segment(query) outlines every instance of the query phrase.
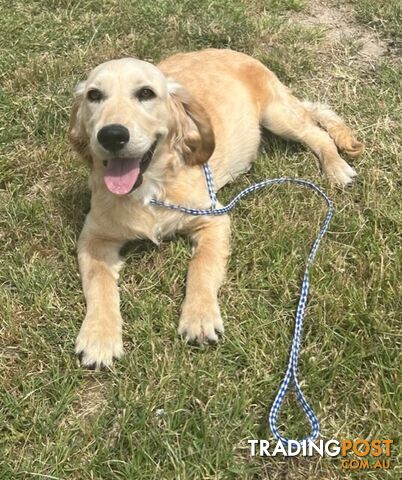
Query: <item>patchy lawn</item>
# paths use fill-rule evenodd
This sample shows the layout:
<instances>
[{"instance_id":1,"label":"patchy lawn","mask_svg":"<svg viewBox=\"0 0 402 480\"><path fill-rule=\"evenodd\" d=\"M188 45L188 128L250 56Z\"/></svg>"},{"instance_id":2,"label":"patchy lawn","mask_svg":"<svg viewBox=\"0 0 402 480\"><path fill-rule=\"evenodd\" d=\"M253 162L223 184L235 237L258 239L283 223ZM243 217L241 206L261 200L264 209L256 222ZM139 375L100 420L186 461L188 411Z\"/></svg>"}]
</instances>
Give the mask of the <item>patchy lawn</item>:
<instances>
[{"instance_id":1,"label":"patchy lawn","mask_svg":"<svg viewBox=\"0 0 402 480\"><path fill-rule=\"evenodd\" d=\"M323 438L397 438L401 431L401 250L401 8L399 0L308 0L215 0L183 1L17 0L11 3L0 0L0 149L0 319L1 350L0 361L0 479L48 478L55 479L327 479L352 478L352 473L340 470L339 459L250 458L247 439L271 437L265 421L285 369L304 259L324 213L320 200L310 193L289 187L275 188L245 201L233 214L233 249L227 281L220 294L226 325L225 340L215 348L187 348L175 334L189 256L188 244L181 238L157 248L146 242L128 247L121 282L126 356L109 372L91 372L78 368L72 348L85 311L76 259L76 241L89 205L86 170L66 143L66 128L74 85L96 64L109 58L132 55L154 62L172 53L208 47L228 47L252 54L273 69L300 96L329 103L347 119L367 148L355 166L360 178L352 189L333 189L319 173L313 156L303 148L270 136L266 149L251 172L219 194L226 200L245 185L265 177L296 175L312 179L328 190L336 205L336 215L321 248L313 274L300 367L305 393L320 418ZM283 428L289 436L308 431L294 398L290 397L282 414ZM393 450L393 470L364 472L363 479L401 478L402 470Z\"/></svg>"}]
</instances>

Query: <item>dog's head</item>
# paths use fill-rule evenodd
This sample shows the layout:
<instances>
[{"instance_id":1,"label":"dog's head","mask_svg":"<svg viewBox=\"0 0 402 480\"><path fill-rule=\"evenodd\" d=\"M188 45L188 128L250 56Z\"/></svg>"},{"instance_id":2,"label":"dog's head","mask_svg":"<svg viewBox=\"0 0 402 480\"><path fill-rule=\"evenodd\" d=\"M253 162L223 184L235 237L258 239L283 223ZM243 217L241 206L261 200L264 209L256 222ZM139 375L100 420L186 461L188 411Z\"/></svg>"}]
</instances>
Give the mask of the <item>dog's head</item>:
<instances>
[{"instance_id":1,"label":"dog's head","mask_svg":"<svg viewBox=\"0 0 402 480\"><path fill-rule=\"evenodd\" d=\"M172 150L185 162L193 165L206 162L215 149L214 136L210 121L205 109L188 94L182 86L166 78L158 68L151 64L140 60L128 58L110 61L100 65L91 72L87 80L77 86L71 115L69 133L72 145L91 165L102 170L105 184L109 191L117 195L125 195L136 189L148 178L152 179L152 172L162 168L160 164L170 157L162 154Z\"/></svg>"}]
</instances>

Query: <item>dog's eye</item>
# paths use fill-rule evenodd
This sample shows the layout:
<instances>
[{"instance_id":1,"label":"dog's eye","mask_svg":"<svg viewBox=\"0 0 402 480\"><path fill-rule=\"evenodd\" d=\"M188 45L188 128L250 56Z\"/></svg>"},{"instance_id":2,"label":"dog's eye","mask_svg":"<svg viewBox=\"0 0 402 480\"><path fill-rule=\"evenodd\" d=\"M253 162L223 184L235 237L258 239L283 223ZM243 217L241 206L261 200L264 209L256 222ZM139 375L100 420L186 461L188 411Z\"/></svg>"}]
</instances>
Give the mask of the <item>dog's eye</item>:
<instances>
[{"instance_id":1,"label":"dog's eye","mask_svg":"<svg viewBox=\"0 0 402 480\"><path fill-rule=\"evenodd\" d=\"M136 95L139 100L141 101L148 100L152 99L156 97L156 95L154 91L148 87L144 87L138 91Z\"/></svg>"},{"instance_id":2,"label":"dog's eye","mask_svg":"<svg viewBox=\"0 0 402 480\"><path fill-rule=\"evenodd\" d=\"M87 92L87 97L90 102L99 102L103 99L103 95L101 91L97 89L92 89Z\"/></svg>"}]
</instances>

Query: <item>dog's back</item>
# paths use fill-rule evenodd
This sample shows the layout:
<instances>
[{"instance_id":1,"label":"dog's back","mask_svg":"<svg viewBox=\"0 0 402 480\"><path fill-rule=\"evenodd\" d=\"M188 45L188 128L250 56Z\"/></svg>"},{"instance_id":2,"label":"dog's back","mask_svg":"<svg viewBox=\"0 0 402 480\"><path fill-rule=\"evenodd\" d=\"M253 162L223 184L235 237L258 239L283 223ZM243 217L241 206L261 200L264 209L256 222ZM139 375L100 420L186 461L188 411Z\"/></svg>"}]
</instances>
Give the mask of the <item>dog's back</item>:
<instances>
[{"instance_id":1,"label":"dog's back","mask_svg":"<svg viewBox=\"0 0 402 480\"><path fill-rule=\"evenodd\" d=\"M159 66L164 74L183 84L192 96L202 103L211 118L216 140L216 149L210 161L218 188L234 178L240 173L248 170L257 153L260 140L260 130L261 126L280 136L308 145L319 159L323 170L331 180L340 185L346 185L352 182L356 172L338 155L338 149L345 152L350 158L355 158L361 154L364 146L355 139L352 132L342 119L328 107L319 103L301 102L279 80L276 75L258 61L244 54L228 50L207 49L202 51L175 55L163 61Z\"/></svg>"},{"instance_id":2,"label":"dog's back","mask_svg":"<svg viewBox=\"0 0 402 480\"><path fill-rule=\"evenodd\" d=\"M158 66L166 76L182 84L193 98L200 102L208 112L215 133L216 149L209 162L214 174L216 185L219 188L250 168L251 163L256 157L260 141L260 120L263 107L267 101L268 90L267 88L269 71L258 61L244 54L230 50L207 49L202 51L174 55L161 62Z\"/></svg>"}]
</instances>

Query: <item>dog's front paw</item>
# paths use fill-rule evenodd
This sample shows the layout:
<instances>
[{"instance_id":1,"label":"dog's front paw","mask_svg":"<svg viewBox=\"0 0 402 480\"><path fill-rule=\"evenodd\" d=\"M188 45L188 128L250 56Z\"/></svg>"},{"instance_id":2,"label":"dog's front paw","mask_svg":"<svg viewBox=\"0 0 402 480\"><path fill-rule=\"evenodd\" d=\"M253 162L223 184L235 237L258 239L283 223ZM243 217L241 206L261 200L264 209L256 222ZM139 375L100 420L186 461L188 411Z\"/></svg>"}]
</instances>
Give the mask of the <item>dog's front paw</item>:
<instances>
[{"instance_id":1,"label":"dog's front paw","mask_svg":"<svg viewBox=\"0 0 402 480\"><path fill-rule=\"evenodd\" d=\"M197 302L195 303L185 301L182 311L179 324L178 333L189 343L197 344L210 343L217 343L219 339L219 335L223 334L224 330L223 323L220 313L219 306L216 301L209 303L207 302L203 304Z\"/></svg>"},{"instance_id":2,"label":"dog's front paw","mask_svg":"<svg viewBox=\"0 0 402 480\"><path fill-rule=\"evenodd\" d=\"M79 357L82 366L93 369L99 369L102 367L107 367L111 365L114 358L120 358L123 353L123 347L121 329L121 319L119 318L112 322L110 318L104 321L99 318L91 318L87 316L82 325L78 336L76 340L75 351Z\"/></svg>"},{"instance_id":3,"label":"dog's front paw","mask_svg":"<svg viewBox=\"0 0 402 480\"><path fill-rule=\"evenodd\" d=\"M334 162L329 165L325 167L324 171L331 181L340 186L347 186L352 184L355 179L357 175L355 170L345 161L339 157L338 161Z\"/></svg>"}]
</instances>

